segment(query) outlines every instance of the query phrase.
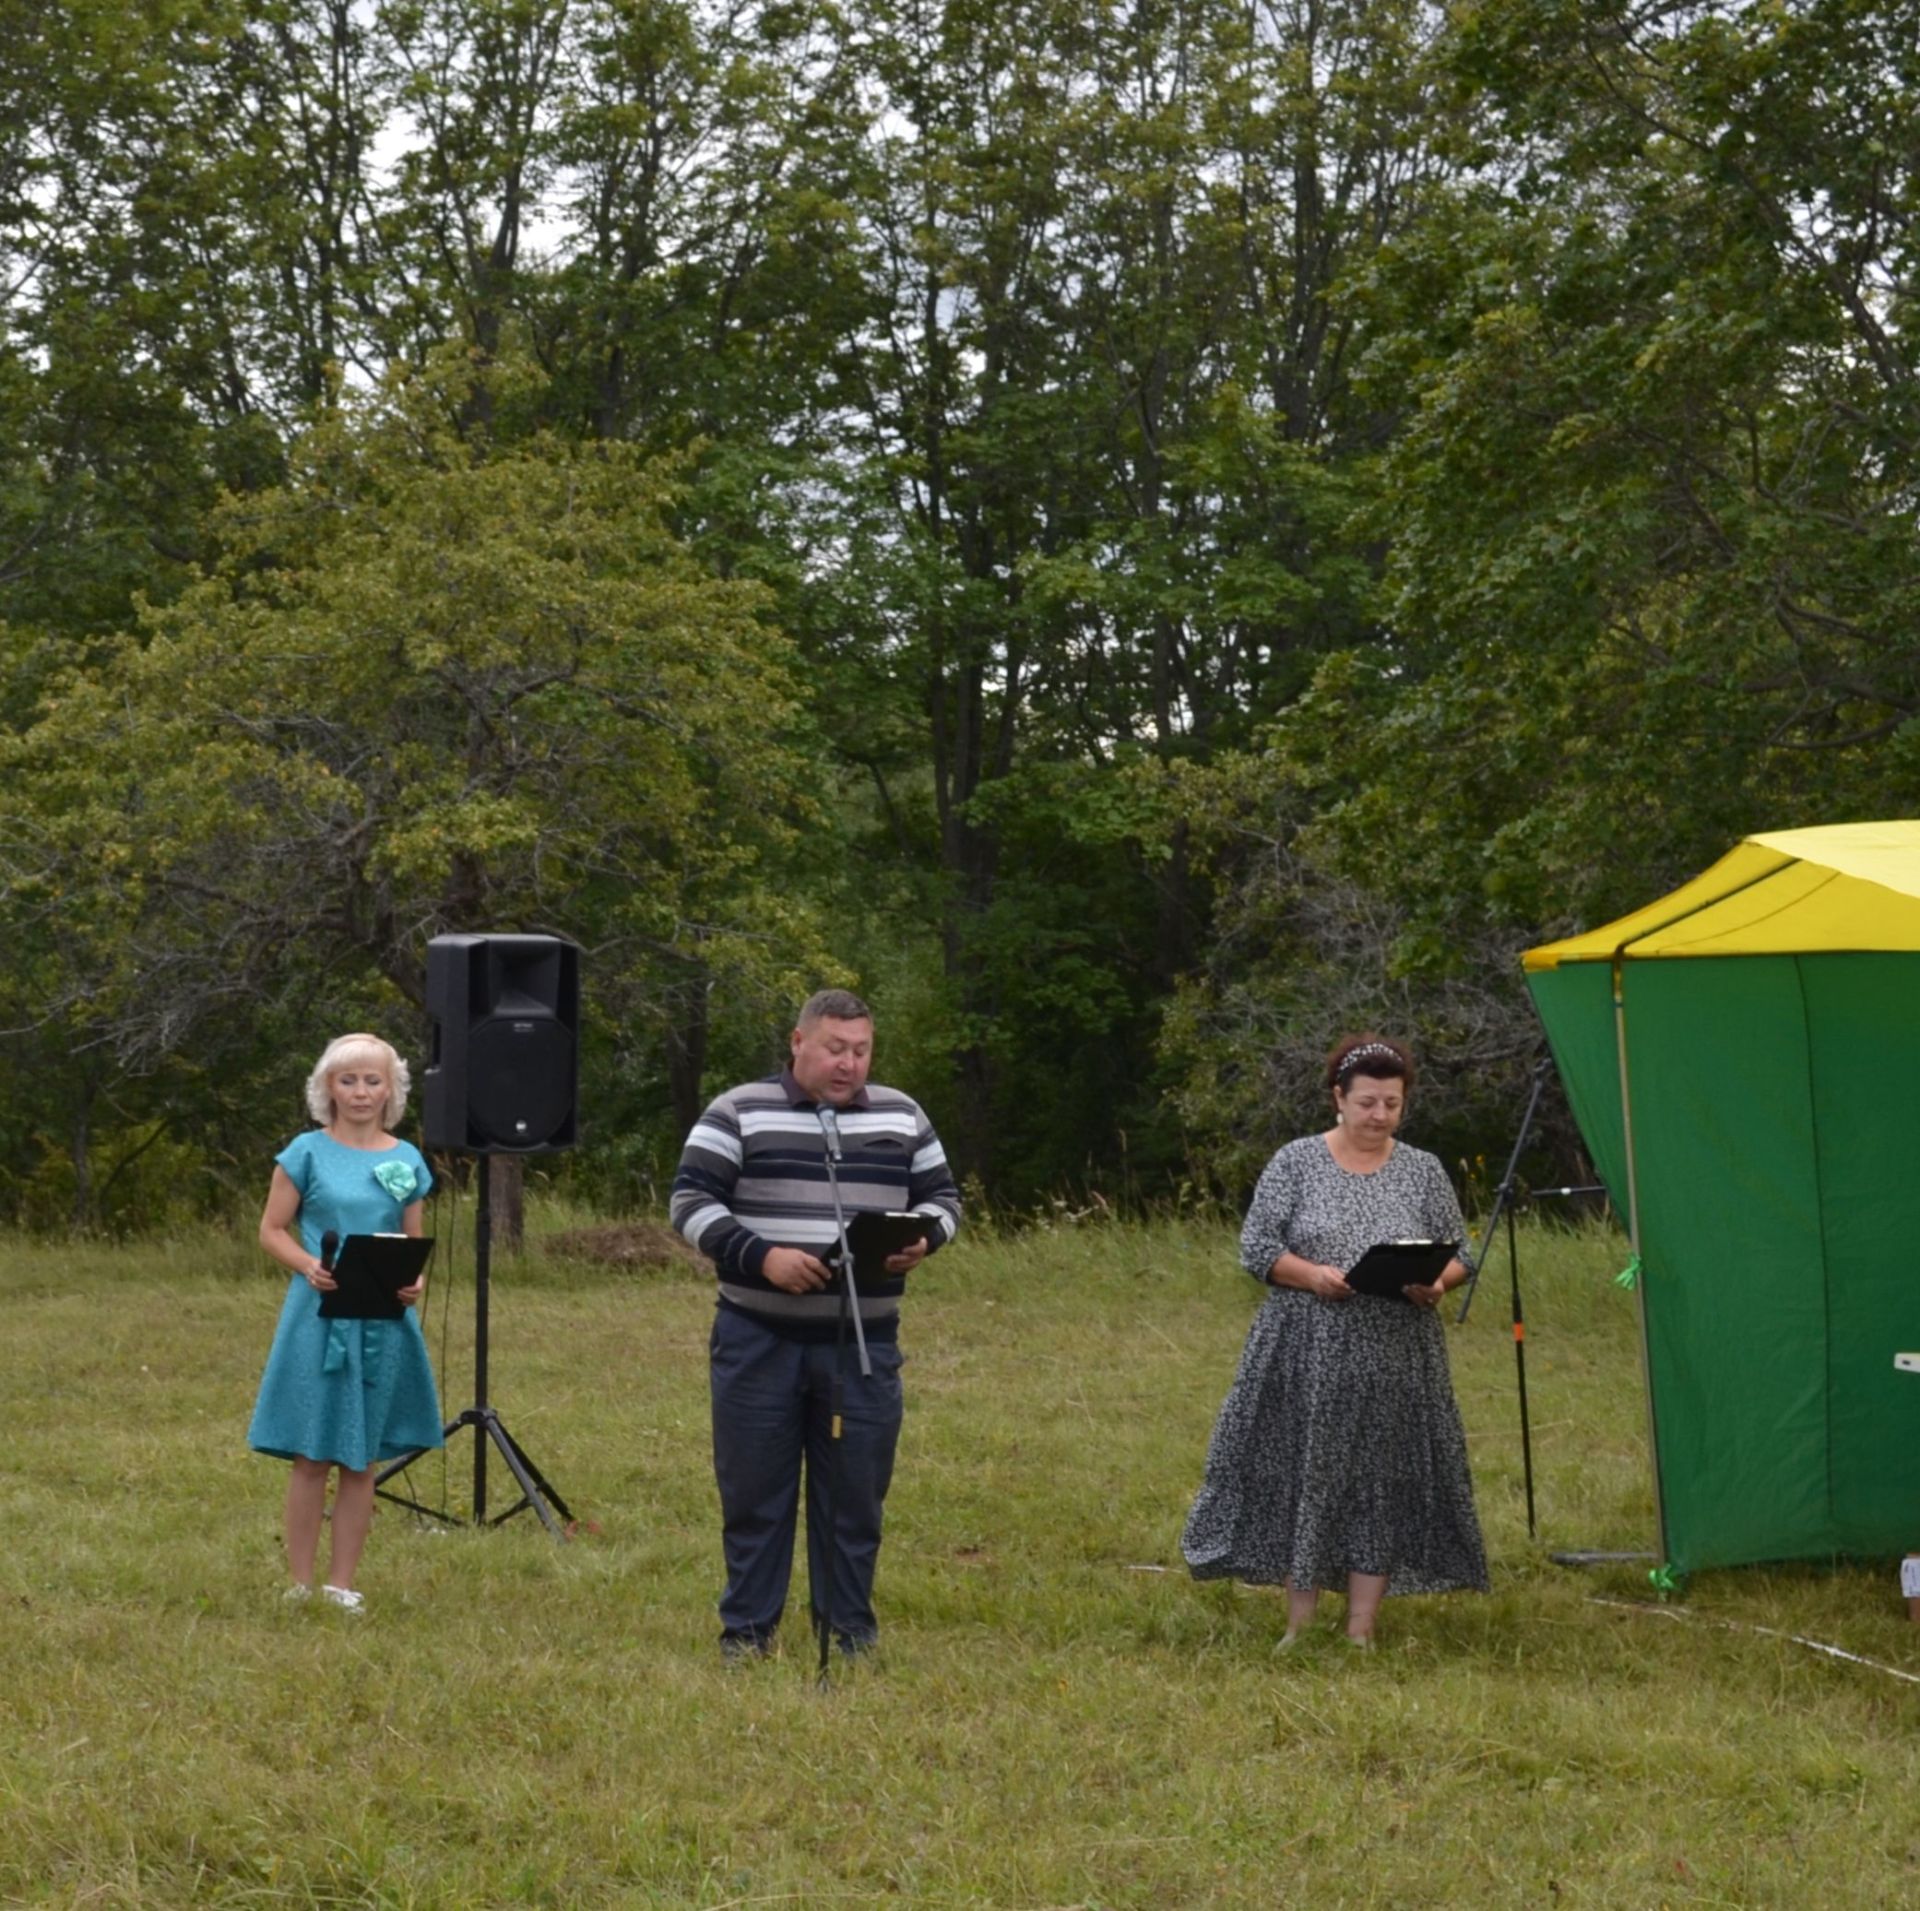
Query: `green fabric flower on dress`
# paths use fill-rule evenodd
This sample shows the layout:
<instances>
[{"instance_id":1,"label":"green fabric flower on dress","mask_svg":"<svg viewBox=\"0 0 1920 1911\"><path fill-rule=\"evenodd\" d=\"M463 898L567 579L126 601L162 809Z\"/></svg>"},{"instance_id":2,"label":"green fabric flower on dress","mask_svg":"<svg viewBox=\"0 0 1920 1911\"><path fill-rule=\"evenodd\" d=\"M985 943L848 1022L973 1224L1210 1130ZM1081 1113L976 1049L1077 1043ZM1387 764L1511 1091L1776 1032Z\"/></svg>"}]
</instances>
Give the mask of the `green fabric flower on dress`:
<instances>
[{"instance_id":1,"label":"green fabric flower on dress","mask_svg":"<svg viewBox=\"0 0 1920 1911\"><path fill-rule=\"evenodd\" d=\"M413 1167L401 1161L386 1161L375 1166L373 1172L376 1179L387 1193L397 1201L404 1203L418 1186L418 1177Z\"/></svg>"}]
</instances>

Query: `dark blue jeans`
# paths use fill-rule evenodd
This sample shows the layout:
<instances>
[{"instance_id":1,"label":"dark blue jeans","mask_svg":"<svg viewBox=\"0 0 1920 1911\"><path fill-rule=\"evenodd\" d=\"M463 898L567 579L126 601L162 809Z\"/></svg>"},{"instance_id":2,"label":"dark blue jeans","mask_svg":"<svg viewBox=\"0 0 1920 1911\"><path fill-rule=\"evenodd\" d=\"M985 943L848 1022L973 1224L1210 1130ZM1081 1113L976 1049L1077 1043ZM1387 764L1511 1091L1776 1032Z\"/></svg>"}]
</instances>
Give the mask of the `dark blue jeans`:
<instances>
[{"instance_id":1,"label":"dark blue jeans","mask_svg":"<svg viewBox=\"0 0 1920 1911\"><path fill-rule=\"evenodd\" d=\"M767 1644L780 1624L788 1593L801 1471L805 1462L810 1595L816 1625L824 1594L832 1630L843 1647L864 1648L878 1635L871 1601L885 1497L890 1483L902 1416L901 1357L896 1344L869 1343L873 1375L862 1377L851 1334L845 1348L842 1438L831 1438L831 1397L839 1349L784 1338L738 1311L718 1309L709 1345L715 1473L721 1501L727 1585L719 1606L724 1639ZM832 1545L826 1538L832 1501Z\"/></svg>"}]
</instances>

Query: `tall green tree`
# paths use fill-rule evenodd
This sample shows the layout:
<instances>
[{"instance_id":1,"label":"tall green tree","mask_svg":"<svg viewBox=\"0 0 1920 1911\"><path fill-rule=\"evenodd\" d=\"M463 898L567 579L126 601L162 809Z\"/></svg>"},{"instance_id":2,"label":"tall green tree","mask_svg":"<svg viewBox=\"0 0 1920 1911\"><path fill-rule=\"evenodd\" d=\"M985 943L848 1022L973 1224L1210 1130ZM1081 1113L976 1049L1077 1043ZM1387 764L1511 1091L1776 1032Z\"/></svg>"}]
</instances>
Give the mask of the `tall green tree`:
<instances>
[{"instance_id":1,"label":"tall green tree","mask_svg":"<svg viewBox=\"0 0 1920 1911\"><path fill-rule=\"evenodd\" d=\"M1379 375L1414 386L1421 404L1389 463L1394 621L1416 641L1432 689L1398 704L1441 745L1424 856L1437 889L1487 886L1543 926L1612 908L1701 860L1747 829L1907 807L1914 801L1920 595L1910 524L1920 429L1920 347L1910 317L1920 193L1915 13L1911 5L1694 6L1638 11L1496 4L1466 16L1454 61L1509 144L1497 177L1458 201L1381 279ZM1490 843L1484 872L1471 872L1438 841L1447 830Z\"/></svg>"},{"instance_id":2,"label":"tall green tree","mask_svg":"<svg viewBox=\"0 0 1920 1911\"><path fill-rule=\"evenodd\" d=\"M1517 1107L1534 1032L1514 963L1520 947L1657 895L1754 829L1908 811L1915 805L1920 577L1912 539L1920 366L1911 308L1915 271L1917 18L1910 4L1593 6L1489 0L1457 13L1444 53L1461 171L1359 280L1348 303L1361 327L1360 397L1406 419L1386 450L1375 527L1386 554L1381 640L1323 662L1312 688L1203 793L1245 950L1216 946L1172 1032L1193 1092L1220 1104L1261 1087L1222 1073L1220 1036L1257 1000L1402 1005L1454 1081L1459 1108L1492 1086ZM1331 891L1386 930L1348 972L1299 958L1337 950L1315 901Z\"/></svg>"},{"instance_id":3,"label":"tall green tree","mask_svg":"<svg viewBox=\"0 0 1920 1911\"><path fill-rule=\"evenodd\" d=\"M30 819L7 862L7 900L63 938L72 1036L138 1069L218 1042L333 970L419 1009L426 939L450 927L571 933L589 945L595 1012L624 1045L664 1042L681 1011L679 971L694 963L720 994L793 996L819 943L804 897L781 878L799 826L817 826L793 661L753 587L711 580L667 530L673 475L621 448L540 441L482 456L457 424L471 375L464 365L345 404L303 438L285 486L229 502L216 522L217 564L101 663L66 675L0 764L10 804ZM698 1080L676 1083L682 1128L698 1109Z\"/></svg>"},{"instance_id":4,"label":"tall green tree","mask_svg":"<svg viewBox=\"0 0 1920 1911\"><path fill-rule=\"evenodd\" d=\"M1152 1087L1137 1064L1157 996L1191 955L1204 915L1177 822L1164 853L1144 856L1122 823L1141 799L1116 780L1130 758L1206 756L1299 689L1316 654L1367 629L1368 552L1342 537L1375 435L1347 398L1347 324L1331 295L1395 227L1408 185L1432 160L1415 51L1428 20L1416 7L1239 9L1205 3L1096 15L1054 5L899 5L866 51L876 115L856 198L875 311L851 352L849 455L860 475L861 614L848 619L867 683L887 681L919 707L922 742L900 727L896 779L924 791L943 887L935 899L957 1068L955 1133L968 1162L1059 1179L1111 1144L1115 1097L1148 1122ZM1114 1063L1095 1087L1084 1064L1091 1051Z\"/></svg>"}]
</instances>

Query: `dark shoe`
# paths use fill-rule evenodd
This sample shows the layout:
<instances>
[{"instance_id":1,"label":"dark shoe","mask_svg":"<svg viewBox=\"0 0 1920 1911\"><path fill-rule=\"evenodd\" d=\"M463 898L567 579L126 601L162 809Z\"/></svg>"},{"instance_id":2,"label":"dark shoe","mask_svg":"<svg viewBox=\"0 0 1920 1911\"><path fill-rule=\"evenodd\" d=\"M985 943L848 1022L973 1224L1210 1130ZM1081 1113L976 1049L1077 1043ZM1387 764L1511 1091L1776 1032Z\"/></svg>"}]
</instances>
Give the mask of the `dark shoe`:
<instances>
[{"instance_id":1,"label":"dark shoe","mask_svg":"<svg viewBox=\"0 0 1920 1911\"><path fill-rule=\"evenodd\" d=\"M720 1643L720 1652L723 1663L728 1666L742 1665L769 1658L774 1654L772 1637L752 1634L723 1634Z\"/></svg>"}]
</instances>

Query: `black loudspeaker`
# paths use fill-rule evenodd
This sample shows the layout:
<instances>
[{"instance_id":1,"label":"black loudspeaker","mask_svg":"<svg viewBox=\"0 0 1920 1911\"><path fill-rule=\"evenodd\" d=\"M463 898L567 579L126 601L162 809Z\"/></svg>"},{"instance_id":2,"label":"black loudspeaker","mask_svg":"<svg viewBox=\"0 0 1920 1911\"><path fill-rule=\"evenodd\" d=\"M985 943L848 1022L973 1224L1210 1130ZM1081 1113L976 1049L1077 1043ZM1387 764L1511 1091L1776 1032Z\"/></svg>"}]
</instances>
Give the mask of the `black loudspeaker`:
<instances>
[{"instance_id":1,"label":"black loudspeaker","mask_svg":"<svg viewBox=\"0 0 1920 1911\"><path fill-rule=\"evenodd\" d=\"M433 1022L432 1059L425 1073L422 1124L425 1147L476 1154L523 1153L571 1148L576 1140L579 1009L579 947L555 936L474 934L435 936L427 946L426 1003Z\"/></svg>"}]
</instances>

